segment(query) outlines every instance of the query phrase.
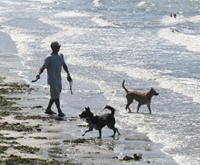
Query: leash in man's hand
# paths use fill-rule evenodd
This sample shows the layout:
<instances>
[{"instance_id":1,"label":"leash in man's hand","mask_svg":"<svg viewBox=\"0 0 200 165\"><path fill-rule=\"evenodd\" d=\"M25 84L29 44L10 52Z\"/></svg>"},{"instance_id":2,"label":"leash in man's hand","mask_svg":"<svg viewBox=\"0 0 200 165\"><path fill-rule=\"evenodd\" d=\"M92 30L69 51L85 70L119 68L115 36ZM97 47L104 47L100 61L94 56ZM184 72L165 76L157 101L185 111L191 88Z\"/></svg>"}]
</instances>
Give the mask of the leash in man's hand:
<instances>
[{"instance_id":1,"label":"leash in man's hand","mask_svg":"<svg viewBox=\"0 0 200 165\"><path fill-rule=\"evenodd\" d=\"M69 76L67 76L67 81L68 79L69 83L71 94L73 94L72 87L73 81L71 77Z\"/></svg>"},{"instance_id":2,"label":"leash in man's hand","mask_svg":"<svg viewBox=\"0 0 200 165\"><path fill-rule=\"evenodd\" d=\"M69 76L67 76L67 79L69 82L71 94L73 94L72 87L73 81L71 77ZM37 80L41 78L39 77L41 76L37 75L35 80L32 80L32 84L33 83L37 81L39 81Z\"/></svg>"},{"instance_id":3,"label":"leash in man's hand","mask_svg":"<svg viewBox=\"0 0 200 165\"><path fill-rule=\"evenodd\" d=\"M37 75L35 80L30 81L32 82L36 82L39 78L40 80L40 77L41 76Z\"/></svg>"}]
</instances>

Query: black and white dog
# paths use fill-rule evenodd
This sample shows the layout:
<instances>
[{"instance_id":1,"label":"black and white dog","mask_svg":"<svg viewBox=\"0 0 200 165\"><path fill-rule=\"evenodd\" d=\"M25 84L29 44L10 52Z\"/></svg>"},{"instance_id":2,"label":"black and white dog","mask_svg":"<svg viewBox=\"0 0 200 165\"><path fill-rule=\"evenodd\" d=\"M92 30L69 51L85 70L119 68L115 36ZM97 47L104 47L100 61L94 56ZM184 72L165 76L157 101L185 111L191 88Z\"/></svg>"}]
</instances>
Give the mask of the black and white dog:
<instances>
[{"instance_id":1,"label":"black and white dog","mask_svg":"<svg viewBox=\"0 0 200 165\"><path fill-rule=\"evenodd\" d=\"M117 132L119 136L120 134L117 128L115 128L115 117L114 119L115 110L114 108L108 105L103 108L111 110L111 114L109 114L107 113L100 116L95 116L93 112L91 111L89 107L85 108L85 109L80 115L79 114L80 118L86 119L86 121L89 125L89 129L84 132L83 136L88 132L93 130L93 128L97 130L99 130L99 137L97 138L101 138L102 131L102 128L106 126L114 131L114 135L113 133L112 137L115 137L116 132Z\"/></svg>"}]
</instances>

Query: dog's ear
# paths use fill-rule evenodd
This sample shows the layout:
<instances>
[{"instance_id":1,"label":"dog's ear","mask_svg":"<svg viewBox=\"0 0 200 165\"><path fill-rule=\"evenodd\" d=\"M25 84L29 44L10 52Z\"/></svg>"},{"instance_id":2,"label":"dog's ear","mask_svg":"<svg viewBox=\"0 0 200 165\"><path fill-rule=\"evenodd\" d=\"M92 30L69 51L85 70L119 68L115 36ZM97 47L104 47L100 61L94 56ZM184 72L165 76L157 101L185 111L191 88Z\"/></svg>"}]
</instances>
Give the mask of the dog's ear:
<instances>
[{"instance_id":1,"label":"dog's ear","mask_svg":"<svg viewBox=\"0 0 200 165\"><path fill-rule=\"evenodd\" d=\"M87 106L86 111L90 111L90 108L88 107Z\"/></svg>"},{"instance_id":2,"label":"dog's ear","mask_svg":"<svg viewBox=\"0 0 200 165\"><path fill-rule=\"evenodd\" d=\"M154 88L151 88L150 91L151 93L154 92Z\"/></svg>"}]
</instances>

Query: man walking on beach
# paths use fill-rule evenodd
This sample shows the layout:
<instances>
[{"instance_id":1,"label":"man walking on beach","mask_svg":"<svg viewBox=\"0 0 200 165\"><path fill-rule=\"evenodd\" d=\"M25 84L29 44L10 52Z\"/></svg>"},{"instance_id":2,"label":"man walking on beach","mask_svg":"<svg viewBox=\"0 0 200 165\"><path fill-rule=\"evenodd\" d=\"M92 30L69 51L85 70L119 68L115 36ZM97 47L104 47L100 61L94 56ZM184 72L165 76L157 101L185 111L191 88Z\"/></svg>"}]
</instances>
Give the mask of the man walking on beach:
<instances>
[{"instance_id":1,"label":"man walking on beach","mask_svg":"<svg viewBox=\"0 0 200 165\"><path fill-rule=\"evenodd\" d=\"M50 86L50 98L48 106L45 112L47 114L56 114L55 112L50 109L55 101L56 106L58 110L58 116L65 116L60 107L60 95L62 88L61 75L61 71L62 67L63 67L67 74L67 80L72 83L72 79L69 73L68 68L64 60L63 54L58 53L61 45L56 41L55 41L53 42L52 42L50 46L51 46L52 52L45 60L43 65L39 70L39 72L37 76L36 75L36 80L40 78L40 74L46 69L47 69L48 79L48 83Z\"/></svg>"}]
</instances>

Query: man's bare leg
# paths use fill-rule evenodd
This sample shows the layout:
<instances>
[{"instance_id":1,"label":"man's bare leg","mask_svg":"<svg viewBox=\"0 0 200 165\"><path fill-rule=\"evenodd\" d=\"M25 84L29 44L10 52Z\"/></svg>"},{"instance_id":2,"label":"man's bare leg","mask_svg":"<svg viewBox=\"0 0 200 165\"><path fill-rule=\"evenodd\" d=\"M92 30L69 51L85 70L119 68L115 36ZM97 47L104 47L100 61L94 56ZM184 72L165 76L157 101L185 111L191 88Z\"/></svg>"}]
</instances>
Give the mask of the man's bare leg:
<instances>
[{"instance_id":1,"label":"man's bare leg","mask_svg":"<svg viewBox=\"0 0 200 165\"><path fill-rule=\"evenodd\" d=\"M45 113L50 114L57 114L55 112L51 110L51 108L54 102L54 100L50 99L49 102L48 106L45 112Z\"/></svg>"},{"instance_id":2,"label":"man's bare leg","mask_svg":"<svg viewBox=\"0 0 200 165\"><path fill-rule=\"evenodd\" d=\"M60 100L58 99L53 100L55 101L56 106L58 110L58 116L65 116L65 115L62 111L60 107Z\"/></svg>"}]
</instances>

